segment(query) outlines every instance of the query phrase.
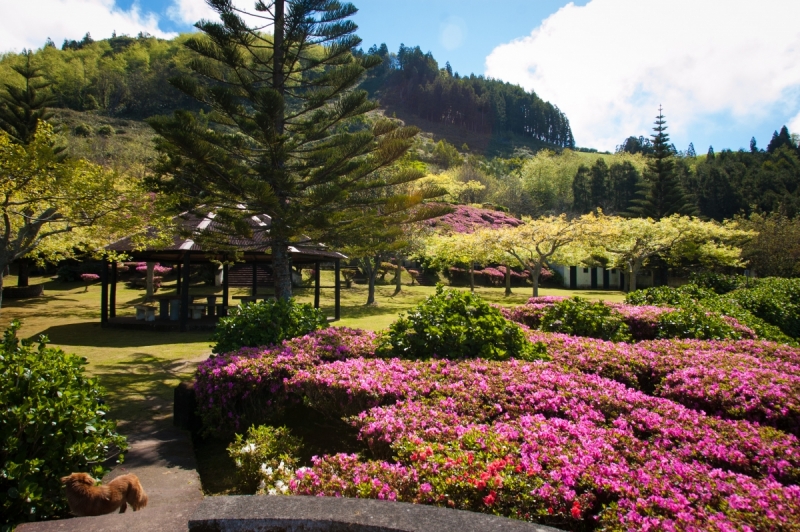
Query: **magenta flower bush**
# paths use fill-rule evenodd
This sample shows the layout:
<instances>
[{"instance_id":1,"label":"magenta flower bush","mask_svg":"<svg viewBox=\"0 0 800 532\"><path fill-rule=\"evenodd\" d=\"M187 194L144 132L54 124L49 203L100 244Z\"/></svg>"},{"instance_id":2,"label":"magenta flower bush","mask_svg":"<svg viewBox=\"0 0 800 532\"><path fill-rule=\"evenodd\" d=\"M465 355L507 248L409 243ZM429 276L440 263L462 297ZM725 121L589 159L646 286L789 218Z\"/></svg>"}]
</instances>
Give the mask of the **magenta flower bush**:
<instances>
[{"instance_id":1,"label":"magenta flower bush","mask_svg":"<svg viewBox=\"0 0 800 532\"><path fill-rule=\"evenodd\" d=\"M290 397L285 382L299 370L317 365L323 362L349 358L374 356L377 346L378 336L373 332L344 328L328 328L315 331L305 336L284 341L280 346L268 347L246 347L234 352L211 357L199 365L196 376L195 391L205 432L223 434L271 419L281 414Z\"/></svg>"},{"instance_id":2,"label":"magenta flower bush","mask_svg":"<svg viewBox=\"0 0 800 532\"><path fill-rule=\"evenodd\" d=\"M486 228L495 228L507 226L514 227L520 225L522 221L510 215L500 211L479 208L466 205L455 205L453 212L440 217L427 220L423 223L430 227L445 227L450 230L457 233L471 233L479 229Z\"/></svg>"},{"instance_id":3,"label":"magenta flower bush","mask_svg":"<svg viewBox=\"0 0 800 532\"><path fill-rule=\"evenodd\" d=\"M381 337L371 332L329 327L269 349L249 348L209 359L199 367L196 388L204 424L219 430L242 430L247 424L279 415L288 401L299 401L333 418L346 418L370 452L362 455L336 454L314 457L309 467L299 467L285 479L288 494L359 497L422 503L496 514L548 524L569 530L800 530L800 349L765 341L652 340L629 344L527 330L528 339L546 348L552 362L413 360L379 358Z\"/></svg>"},{"instance_id":4,"label":"magenta flower bush","mask_svg":"<svg viewBox=\"0 0 800 532\"><path fill-rule=\"evenodd\" d=\"M767 529L790 525L800 516L800 445L794 436L743 421L722 420L685 407L667 399L652 397L601 377L568 372L544 363L416 361L347 359L297 372L288 385L303 390L307 402L331 414L348 415L377 459L371 461L343 454L317 458L310 468L300 470L289 484L291 493L308 495L355 496L445 505L456 508L494 513L577 529L586 521L614 529L744 529Z\"/></svg>"}]
</instances>

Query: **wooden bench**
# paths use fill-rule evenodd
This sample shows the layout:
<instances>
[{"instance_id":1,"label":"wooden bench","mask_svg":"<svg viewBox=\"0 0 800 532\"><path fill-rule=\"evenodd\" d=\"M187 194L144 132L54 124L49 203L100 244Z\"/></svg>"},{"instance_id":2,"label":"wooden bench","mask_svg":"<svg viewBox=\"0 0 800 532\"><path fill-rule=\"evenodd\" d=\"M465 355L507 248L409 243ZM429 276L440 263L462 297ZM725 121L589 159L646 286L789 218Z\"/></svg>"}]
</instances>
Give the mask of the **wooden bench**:
<instances>
[{"instance_id":1,"label":"wooden bench","mask_svg":"<svg viewBox=\"0 0 800 532\"><path fill-rule=\"evenodd\" d=\"M155 305L151 304L138 304L134 306L136 313L136 320L155 321L156 311L159 308Z\"/></svg>"}]
</instances>

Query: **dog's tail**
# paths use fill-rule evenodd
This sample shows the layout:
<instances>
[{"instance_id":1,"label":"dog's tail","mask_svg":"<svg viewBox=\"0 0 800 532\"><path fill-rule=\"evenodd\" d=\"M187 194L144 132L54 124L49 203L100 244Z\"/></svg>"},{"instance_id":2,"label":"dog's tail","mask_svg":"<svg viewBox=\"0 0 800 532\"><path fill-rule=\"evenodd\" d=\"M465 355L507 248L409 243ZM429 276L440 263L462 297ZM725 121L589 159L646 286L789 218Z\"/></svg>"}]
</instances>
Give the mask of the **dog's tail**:
<instances>
[{"instance_id":1,"label":"dog's tail","mask_svg":"<svg viewBox=\"0 0 800 532\"><path fill-rule=\"evenodd\" d=\"M136 511L146 506L148 502L148 498L137 477L133 476L126 497L127 503L131 505L132 509Z\"/></svg>"}]
</instances>

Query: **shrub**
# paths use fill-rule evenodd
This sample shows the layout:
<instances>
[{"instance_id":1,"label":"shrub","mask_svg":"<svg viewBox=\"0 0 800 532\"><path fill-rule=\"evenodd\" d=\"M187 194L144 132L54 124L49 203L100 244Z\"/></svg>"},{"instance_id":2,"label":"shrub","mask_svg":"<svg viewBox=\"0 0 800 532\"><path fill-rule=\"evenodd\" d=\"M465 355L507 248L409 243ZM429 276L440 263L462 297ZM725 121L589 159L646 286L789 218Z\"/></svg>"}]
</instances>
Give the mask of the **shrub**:
<instances>
[{"instance_id":1,"label":"shrub","mask_svg":"<svg viewBox=\"0 0 800 532\"><path fill-rule=\"evenodd\" d=\"M77 281L80 277L80 273L73 268L67 265L63 265L58 268L57 273L57 280L60 282L73 282Z\"/></svg>"},{"instance_id":2,"label":"shrub","mask_svg":"<svg viewBox=\"0 0 800 532\"><path fill-rule=\"evenodd\" d=\"M470 293L444 289L441 285L437 285L436 293L393 323L390 327L387 337L393 355L408 359L426 359L431 357L451 359L461 359L480 358L492 360L504 360L512 357L529 360L543 357L543 353L527 340L521 328L504 318L498 309L491 306L478 296Z\"/></svg>"},{"instance_id":3,"label":"shrub","mask_svg":"<svg viewBox=\"0 0 800 532\"><path fill-rule=\"evenodd\" d=\"M244 493L266 493L273 494L288 492L288 480L292 477L298 462L298 455L302 444L300 440L291 435L290 430L285 427L275 427L263 426L250 426L245 440L240 433L235 435L235 441L226 449L236 465L236 472L240 490Z\"/></svg>"},{"instance_id":4,"label":"shrub","mask_svg":"<svg viewBox=\"0 0 800 532\"><path fill-rule=\"evenodd\" d=\"M84 123L81 123L74 127L74 133L78 136L84 137L88 137L92 136L93 132L93 128L89 125Z\"/></svg>"},{"instance_id":5,"label":"shrub","mask_svg":"<svg viewBox=\"0 0 800 532\"><path fill-rule=\"evenodd\" d=\"M629 328L620 314L601 302L591 302L578 296L555 303L546 309L541 319L540 329L544 331L564 333L576 336L583 336L614 341L630 341L631 337Z\"/></svg>"},{"instance_id":6,"label":"shrub","mask_svg":"<svg viewBox=\"0 0 800 532\"><path fill-rule=\"evenodd\" d=\"M114 129L109 125L103 125L99 127L97 131L98 135L105 136L110 136L114 134Z\"/></svg>"},{"instance_id":7,"label":"shrub","mask_svg":"<svg viewBox=\"0 0 800 532\"><path fill-rule=\"evenodd\" d=\"M293 298L288 300L275 300L247 303L232 311L232 315L219 320L212 339L216 344L213 349L213 353L224 353L233 351L242 347L254 347L278 344L284 340L297 337L327 326L327 320L319 309L315 309L309 304L299 304Z\"/></svg>"},{"instance_id":8,"label":"shrub","mask_svg":"<svg viewBox=\"0 0 800 532\"><path fill-rule=\"evenodd\" d=\"M736 328L731 322L726 320L716 313L710 312L697 305L686 305L677 310L662 314L658 318L658 338L702 339L707 340L741 339L743 334L740 328Z\"/></svg>"},{"instance_id":9,"label":"shrub","mask_svg":"<svg viewBox=\"0 0 800 532\"><path fill-rule=\"evenodd\" d=\"M698 306L707 311L734 318L737 322L754 331L759 338L784 343L795 344L794 340L783 331L776 323L769 321L781 322L781 316L785 314L780 308L776 308L768 296L774 291L770 288L772 279L763 279L751 288L742 288L721 296L709 289L690 283L677 288L657 287L634 291L626 296L626 303L634 305L663 305L680 308ZM792 301L783 301L783 305L790 307ZM760 315L756 314L753 310L757 310Z\"/></svg>"},{"instance_id":10,"label":"shrub","mask_svg":"<svg viewBox=\"0 0 800 532\"><path fill-rule=\"evenodd\" d=\"M787 335L793 338L800 338L800 279L766 278L760 280L753 288L741 288L729 294L738 304L766 322L778 327Z\"/></svg>"},{"instance_id":11,"label":"shrub","mask_svg":"<svg viewBox=\"0 0 800 532\"><path fill-rule=\"evenodd\" d=\"M16 338L21 323L15 320L5 332L0 349L0 401L3 411L0 421L0 510L0 528L4 529L17 523L67 516L67 510L59 478L76 471L90 471L97 478L106 472L102 464L112 448L125 450L125 438L115 432L115 423L107 419L102 405L102 390L95 379L86 378L84 372L85 359L46 346L46 338L41 337L38 345Z\"/></svg>"},{"instance_id":12,"label":"shrub","mask_svg":"<svg viewBox=\"0 0 800 532\"><path fill-rule=\"evenodd\" d=\"M721 274L709 272L690 274L690 283L700 287L711 290L720 295L725 294L743 286L749 281L743 276Z\"/></svg>"}]
</instances>

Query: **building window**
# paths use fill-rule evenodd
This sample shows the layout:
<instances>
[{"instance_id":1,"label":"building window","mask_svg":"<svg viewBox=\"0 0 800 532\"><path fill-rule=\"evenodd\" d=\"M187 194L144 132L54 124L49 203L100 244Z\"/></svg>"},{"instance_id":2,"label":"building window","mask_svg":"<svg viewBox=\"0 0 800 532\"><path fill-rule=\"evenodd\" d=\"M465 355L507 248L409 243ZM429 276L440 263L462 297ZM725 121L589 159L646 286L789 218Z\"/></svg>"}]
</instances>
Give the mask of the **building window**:
<instances>
[{"instance_id":1,"label":"building window","mask_svg":"<svg viewBox=\"0 0 800 532\"><path fill-rule=\"evenodd\" d=\"M611 273L614 274L616 274L616 269L611 269Z\"/></svg>"},{"instance_id":2,"label":"building window","mask_svg":"<svg viewBox=\"0 0 800 532\"><path fill-rule=\"evenodd\" d=\"M584 268L583 271L583 273L589 273L589 268Z\"/></svg>"}]
</instances>

